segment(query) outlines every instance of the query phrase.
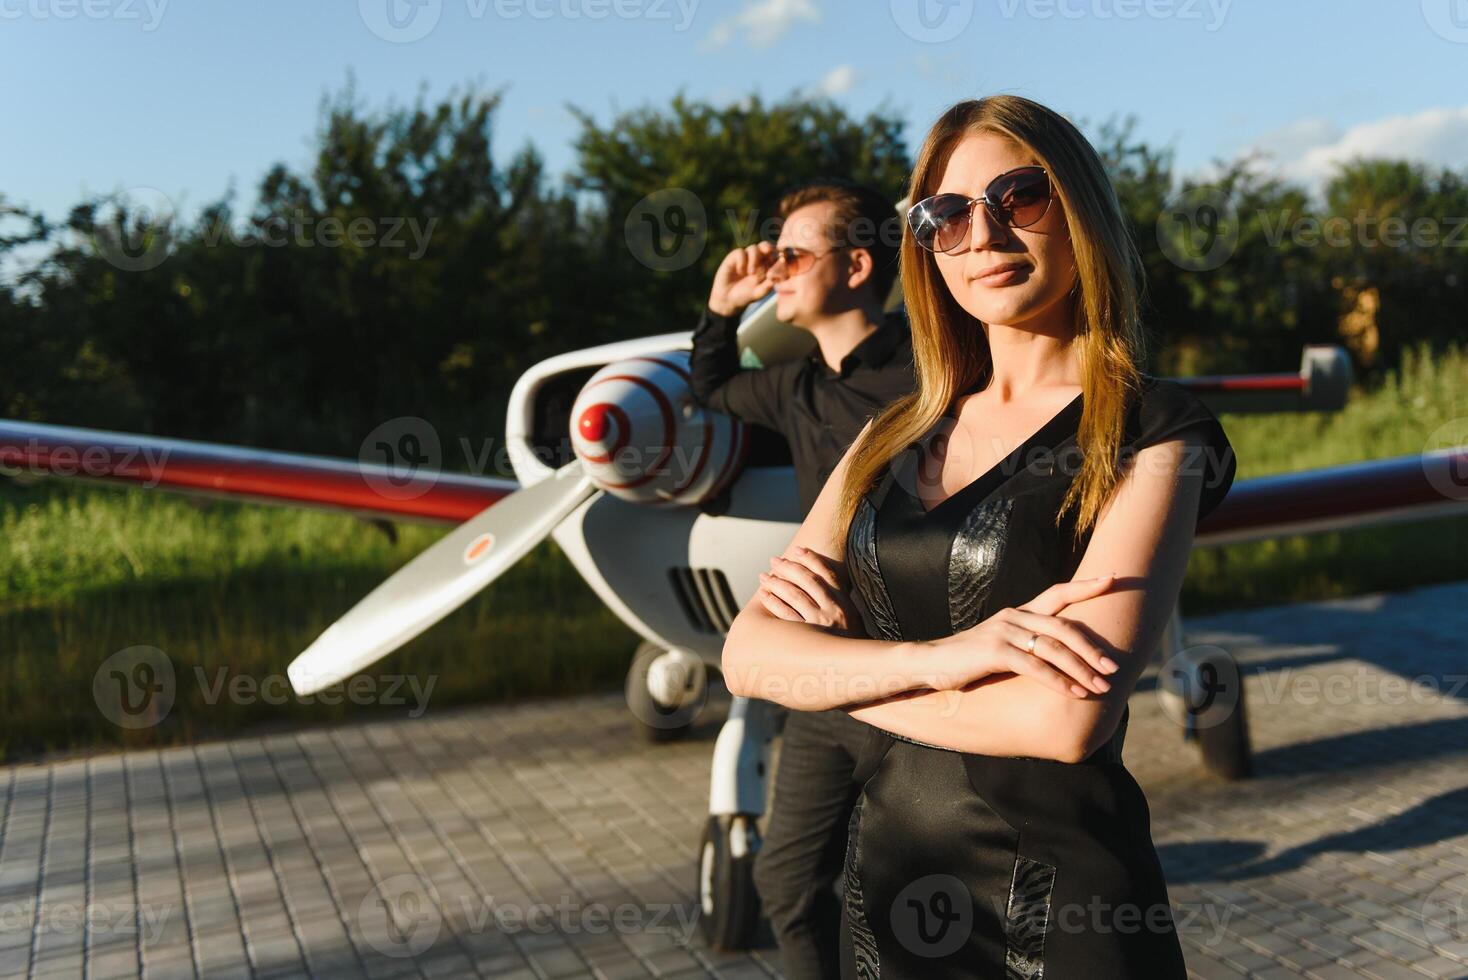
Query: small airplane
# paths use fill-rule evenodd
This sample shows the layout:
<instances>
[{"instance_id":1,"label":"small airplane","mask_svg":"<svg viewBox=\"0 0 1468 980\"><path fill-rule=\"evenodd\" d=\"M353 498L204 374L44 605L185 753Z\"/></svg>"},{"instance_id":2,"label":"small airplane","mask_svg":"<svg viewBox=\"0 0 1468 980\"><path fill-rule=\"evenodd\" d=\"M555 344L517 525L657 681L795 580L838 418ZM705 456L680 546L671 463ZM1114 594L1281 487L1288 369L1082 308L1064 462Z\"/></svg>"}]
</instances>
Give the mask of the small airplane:
<instances>
[{"instance_id":1,"label":"small airplane","mask_svg":"<svg viewBox=\"0 0 1468 980\"><path fill-rule=\"evenodd\" d=\"M788 447L777 434L699 406L689 387L690 332L674 332L564 353L533 365L513 385L507 409L507 450L516 479L440 472L420 467L412 432L391 432L363 449L381 453L384 461L339 459L68 427L0 420L0 473L62 476L234 499L347 511L377 522L417 521L457 526L373 590L294 659L287 672L298 694L314 693L353 676L433 625L492 582L548 536L554 539L599 598L642 639L626 679L627 702L640 730L656 741L686 733L709 698L708 669L719 670L725 631L756 589L769 557L781 553L802 521ZM735 697L714 747L708 819L697 857L703 935L715 949L742 949L752 940L760 912L751 874L768 793L769 749L785 710L768 702ZM1332 410L1343 404L1350 381L1349 359L1339 347L1306 346L1299 373L1179 380L1227 411ZM814 341L809 333L777 320L773 295L745 311L737 334L743 366L756 367L807 354ZM1240 711L1237 724L1199 728L1206 764L1237 775L1247 772L1248 742ZM1174 685L1180 698L1238 670L1221 650L1218 657L1198 659ZM1226 512L1237 491L1198 530L1203 543L1225 515L1219 540L1246 539L1248 532L1228 530ZM1180 648L1180 622L1175 613L1166 650Z\"/></svg>"}]
</instances>

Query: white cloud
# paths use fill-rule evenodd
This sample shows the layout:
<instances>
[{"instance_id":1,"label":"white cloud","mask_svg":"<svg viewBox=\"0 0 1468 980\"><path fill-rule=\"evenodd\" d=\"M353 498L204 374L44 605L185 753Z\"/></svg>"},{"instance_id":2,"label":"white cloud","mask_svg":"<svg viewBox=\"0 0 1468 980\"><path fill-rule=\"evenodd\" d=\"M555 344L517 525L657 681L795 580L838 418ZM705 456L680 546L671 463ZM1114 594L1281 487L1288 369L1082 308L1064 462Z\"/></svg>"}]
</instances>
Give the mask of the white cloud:
<instances>
[{"instance_id":1,"label":"white cloud","mask_svg":"<svg viewBox=\"0 0 1468 980\"><path fill-rule=\"evenodd\" d=\"M850 65L840 65L827 73L818 84L812 87L812 93L820 96L837 97L845 94L853 88L860 78L860 73Z\"/></svg>"},{"instance_id":2,"label":"white cloud","mask_svg":"<svg viewBox=\"0 0 1468 980\"><path fill-rule=\"evenodd\" d=\"M735 32L735 26L733 20L725 20L714 26L702 42L703 47L707 49L713 49L725 46L733 39Z\"/></svg>"},{"instance_id":3,"label":"white cloud","mask_svg":"<svg viewBox=\"0 0 1468 980\"><path fill-rule=\"evenodd\" d=\"M716 24L702 42L704 49L723 47L741 34L748 43L756 47L765 47L779 40L801 21L816 23L821 17L816 0L749 0L740 12Z\"/></svg>"},{"instance_id":4,"label":"white cloud","mask_svg":"<svg viewBox=\"0 0 1468 980\"><path fill-rule=\"evenodd\" d=\"M1413 114L1393 116L1359 124L1344 130L1327 121L1316 119L1301 120L1267 134L1251 142L1249 149L1264 151L1275 169L1282 175L1317 190L1335 173L1337 165L1358 157L1402 159L1456 169L1468 158L1468 105L1458 107L1430 109Z\"/></svg>"},{"instance_id":5,"label":"white cloud","mask_svg":"<svg viewBox=\"0 0 1468 980\"><path fill-rule=\"evenodd\" d=\"M1334 144L1340 140L1343 134L1338 125L1323 119L1301 119L1266 133L1253 141L1250 147L1265 153L1279 165L1284 166L1298 160L1316 149Z\"/></svg>"}]
</instances>

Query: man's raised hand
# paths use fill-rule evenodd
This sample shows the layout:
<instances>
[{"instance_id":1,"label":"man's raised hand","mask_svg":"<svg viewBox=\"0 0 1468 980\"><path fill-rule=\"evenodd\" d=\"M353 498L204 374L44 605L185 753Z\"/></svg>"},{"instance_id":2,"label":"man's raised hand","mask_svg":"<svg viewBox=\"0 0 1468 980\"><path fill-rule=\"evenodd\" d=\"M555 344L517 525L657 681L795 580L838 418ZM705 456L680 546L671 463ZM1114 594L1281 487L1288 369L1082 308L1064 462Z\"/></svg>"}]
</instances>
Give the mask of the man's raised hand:
<instances>
[{"instance_id":1,"label":"man's raised hand","mask_svg":"<svg viewBox=\"0 0 1468 980\"><path fill-rule=\"evenodd\" d=\"M722 261L715 275L708 303L709 309L720 316L731 317L737 315L749 304L767 295L774 284L768 274L775 264L775 246L765 240L757 244L733 250Z\"/></svg>"}]
</instances>

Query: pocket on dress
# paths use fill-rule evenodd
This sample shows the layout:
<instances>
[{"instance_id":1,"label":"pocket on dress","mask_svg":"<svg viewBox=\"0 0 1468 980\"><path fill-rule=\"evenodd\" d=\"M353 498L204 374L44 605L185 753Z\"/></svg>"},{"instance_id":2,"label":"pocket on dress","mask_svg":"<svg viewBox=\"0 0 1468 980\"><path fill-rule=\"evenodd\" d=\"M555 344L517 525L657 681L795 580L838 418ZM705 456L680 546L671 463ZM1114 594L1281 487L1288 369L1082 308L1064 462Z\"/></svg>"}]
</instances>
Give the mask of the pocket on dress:
<instances>
[{"instance_id":1,"label":"pocket on dress","mask_svg":"<svg viewBox=\"0 0 1468 980\"><path fill-rule=\"evenodd\" d=\"M860 747L852 774L853 782L863 787L876 772L893 742L891 735L883 729L864 723L867 729Z\"/></svg>"}]
</instances>

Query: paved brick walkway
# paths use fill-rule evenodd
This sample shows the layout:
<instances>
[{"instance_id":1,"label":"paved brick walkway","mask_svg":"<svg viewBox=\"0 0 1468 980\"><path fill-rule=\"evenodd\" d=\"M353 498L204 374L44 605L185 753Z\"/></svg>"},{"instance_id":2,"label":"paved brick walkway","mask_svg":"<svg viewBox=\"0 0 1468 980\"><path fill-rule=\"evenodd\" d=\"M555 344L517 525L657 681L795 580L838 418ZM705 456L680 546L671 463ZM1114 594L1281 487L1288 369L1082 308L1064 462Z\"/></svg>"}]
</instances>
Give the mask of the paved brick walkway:
<instances>
[{"instance_id":1,"label":"paved brick walkway","mask_svg":"<svg viewBox=\"0 0 1468 980\"><path fill-rule=\"evenodd\" d=\"M651 747L634 739L619 695L460 711L431 711L423 718L0 771L0 976L210 976L763 977L779 974L771 946L735 956L709 953L697 939L692 860L704 818L711 740L723 713L717 700L691 741ZM1464 682L1468 583L1191 620L1188 642L1217 644L1235 652L1245 665L1259 778L1231 785L1206 779L1155 698L1150 676L1133 699L1126 760L1146 790L1192 972L1197 977L1468 978L1468 685Z\"/></svg>"}]
</instances>

